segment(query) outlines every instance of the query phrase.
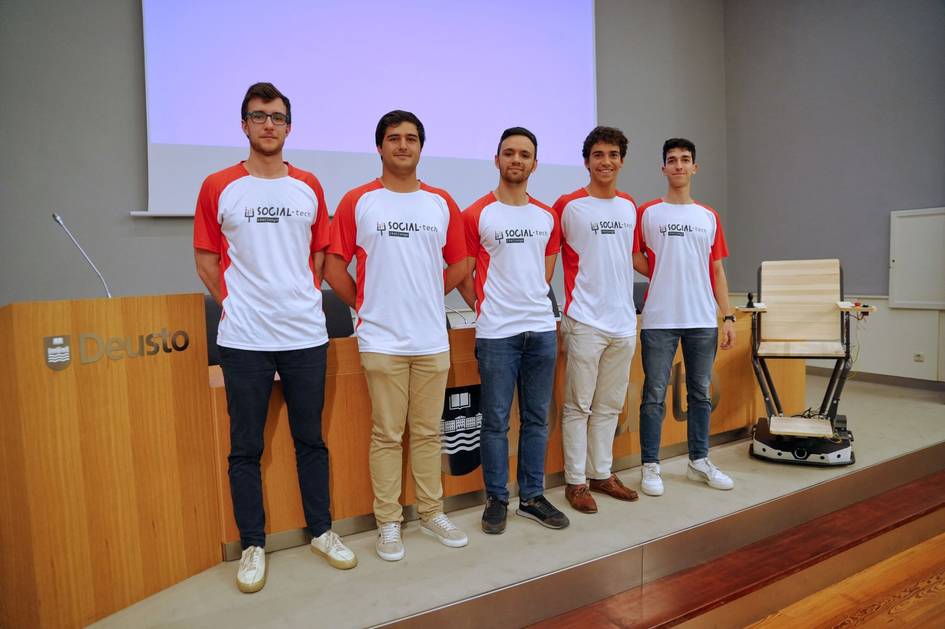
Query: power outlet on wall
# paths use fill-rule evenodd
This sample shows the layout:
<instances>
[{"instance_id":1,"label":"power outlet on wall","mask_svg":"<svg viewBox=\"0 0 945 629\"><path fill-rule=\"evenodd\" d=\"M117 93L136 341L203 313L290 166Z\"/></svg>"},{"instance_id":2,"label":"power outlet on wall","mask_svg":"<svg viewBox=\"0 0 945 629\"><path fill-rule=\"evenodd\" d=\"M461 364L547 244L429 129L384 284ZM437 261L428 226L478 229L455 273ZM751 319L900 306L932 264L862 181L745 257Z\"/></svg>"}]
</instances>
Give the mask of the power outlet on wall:
<instances>
[{"instance_id":1,"label":"power outlet on wall","mask_svg":"<svg viewBox=\"0 0 945 629\"><path fill-rule=\"evenodd\" d=\"M925 362L925 354L923 353L915 353L913 356L913 361L917 363L921 363Z\"/></svg>"}]
</instances>

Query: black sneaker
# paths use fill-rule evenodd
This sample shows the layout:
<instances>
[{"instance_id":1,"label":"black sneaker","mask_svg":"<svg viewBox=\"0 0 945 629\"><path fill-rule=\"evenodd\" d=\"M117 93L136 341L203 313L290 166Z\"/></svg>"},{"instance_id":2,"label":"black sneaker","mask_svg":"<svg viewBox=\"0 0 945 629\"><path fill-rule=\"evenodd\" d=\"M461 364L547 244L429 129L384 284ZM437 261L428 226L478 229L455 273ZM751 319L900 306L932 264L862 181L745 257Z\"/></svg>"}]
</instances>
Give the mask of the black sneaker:
<instances>
[{"instance_id":1,"label":"black sneaker","mask_svg":"<svg viewBox=\"0 0 945 629\"><path fill-rule=\"evenodd\" d=\"M502 501L498 498L494 496L488 496L482 518L481 523L482 530L488 534L500 534L504 532L506 527L507 509L508 503Z\"/></svg>"},{"instance_id":2,"label":"black sneaker","mask_svg":"<svg viewBox=\"0 0 945 629\"><path fill-rule=\"evenodd\" d=\"M562 529L569 526L569 518L551 504L542 494L536 497L527 501L520 501L516 514L532 519L549 528L556 529Z\"/></svg>"}]
</instances>

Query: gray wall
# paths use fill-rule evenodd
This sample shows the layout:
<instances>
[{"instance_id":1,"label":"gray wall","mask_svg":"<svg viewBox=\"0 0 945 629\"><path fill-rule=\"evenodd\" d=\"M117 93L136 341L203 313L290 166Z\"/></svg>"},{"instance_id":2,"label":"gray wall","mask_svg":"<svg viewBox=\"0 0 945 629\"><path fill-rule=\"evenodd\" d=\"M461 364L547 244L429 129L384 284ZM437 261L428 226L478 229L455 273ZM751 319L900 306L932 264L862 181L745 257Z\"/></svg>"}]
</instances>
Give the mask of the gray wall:
<instances>
[{"instance_id":1,"label":"gray wall","mask_svg":"<svg viewBox=\"0 0 945 629\"><path fill-rule=\"evenodd\" d=\"M664 194L667 185L660 171L662 142L669 137L688 137L696 144L701 170L693 184L695 197L719 210L725 222L727 205L726 174L724 9L721 0L678 0L654 2L650 0L597 0L597 82L599 123L621 127L631 139L629 156L621 173L620 185L640 203Z\"/></svg>"},{"instance_id":2,"label":"gray wall","mask_svg":"<svg viewBox=\"0 0 945 629\"><path fill-rule=\"evenodd\" d=\"M102 294L96 277L50 217L52 210L61 214L104 273L116 295L192 291L200 286L194 275L190 244L191 221L183 220L160 221L132 219L127 212L146 209L146 142L141 8L139 2L98 0L78 3L19 0L4 0L0 32L0 75L5 86L5 114L0 124L0 211L2 215L0 242L4 262L0 270L0 305L12 301L96 296Z\"/></svg>"},{"instance_id":3,"label":"gray wall","mask_svg":"<svg viewBox=\"0 0 945 629\"><path fill-rule=\"evenodd\" d=\"M941 0L780 0L776 1L730 0L725 4L726 82L729 175L727 220L731 253L728 269L732 289L753 289L757 266L766 259L839 257L844 266L847 293L887 295L888 287L889 215L890 210L945 206L945 3Z\"/></svg>"}]
</instances>

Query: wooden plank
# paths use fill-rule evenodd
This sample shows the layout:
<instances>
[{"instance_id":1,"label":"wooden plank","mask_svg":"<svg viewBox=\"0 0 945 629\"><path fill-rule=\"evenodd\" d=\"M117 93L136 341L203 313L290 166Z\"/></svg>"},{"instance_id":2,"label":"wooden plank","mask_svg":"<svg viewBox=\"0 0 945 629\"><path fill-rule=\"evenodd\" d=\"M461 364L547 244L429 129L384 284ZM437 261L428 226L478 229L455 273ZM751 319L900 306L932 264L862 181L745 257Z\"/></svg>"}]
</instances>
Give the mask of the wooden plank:
<instances>
[{"instance_id":1,"label":"wooden plank","mask_svg":"<svg viewBox=\"0 0 945 629\"><path fill-rule=\"evenodd\" d=\"M879 563L815 594L807 597L752 625L754 629L786 629L801 626L816 626L829 627L866 625L904 627L924 627L941 626L945 617L945 532Z\"/></svg>"},{"instance_id":2,"label":"wooden plank","mask_svg":"<svg viewBox=\"0 0 945 629\"><path fill-rule=\"evenodd\" d=\"M602 615L620 627L647 627L677 624L737 599L902 525L945 507L945 472L938 472L803 524L780 534L759 541L712 561L628 590L598 602L534 625L538 627L589 626L584 622Z\"/></svg>"},{"instance_id":3,"label":"wooden plank","mask_svg":"<svg viewBox=\"0 0 945 629\"><path fill-rule=\"evenodd\" d=\"M761 268L761 293L758 297L767 305L767 312L763 315L761 328L762 340L840 340L840 317L835 303L840 299L840 270L839 259L825 260L764 261Z\"/></svg>"},{"instance_id":4,"label":"wooden plank","mask_svg":"<svg viewBox=\"0 0 945 629\"><path fill-rule=\"evenodd\" d=\"M4 500L10 504L25 496L26 503L16 509L13 560L20 572L6 579L0 598L0 608L16 610L8 626L83 626L219 562L218 510L207 397L208 388L201 295L26 303L9 307L10 324L2 332L14 358L17 405L4 437ZM72 362L60 371L46 367L44 337L70 336ZM166 330L151 354L139 350L148 333ZM22 565L28 552L31 568ZM173 351L174 338L181 351Z\"/></svg>"},{"instance_id":5,"label":"wooden plank","mask_svg":"<svg viewBox=\"0 0 945 629\"><path fill-rule=\"evenodd\" d=\"M21 406L21 392L18 386L18 358L15 350L13 320L13 305L0 309L0 351L5 358L8 371L0 380L0 467L0 510L4 515L0 519L0 575L4 586L0 592L0 627L39 627L39 594L35 577L36 560L33 546L29 541L33 536L29 507L29 502Z\"/></svg>"}]
</instances>

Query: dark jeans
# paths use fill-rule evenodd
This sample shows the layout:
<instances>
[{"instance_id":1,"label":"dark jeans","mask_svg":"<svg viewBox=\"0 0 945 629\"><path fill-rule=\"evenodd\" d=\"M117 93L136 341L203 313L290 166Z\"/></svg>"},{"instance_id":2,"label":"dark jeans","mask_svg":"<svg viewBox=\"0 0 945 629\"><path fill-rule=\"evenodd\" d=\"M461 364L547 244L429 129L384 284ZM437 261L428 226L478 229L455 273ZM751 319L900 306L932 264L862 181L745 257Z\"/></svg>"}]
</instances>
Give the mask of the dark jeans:
<instances>
[{"instance_id":1,"label":"dark jeans","mask_svg":"<svg viewBox=\"0 0 945 629\"><path fill-rule=\"evenodd\" d=\"M659 462L659 454L662 424L664 418L666 391L677 346L681 340L686 376L688 413L687 430L689 458L693 460L708 457L709 424L711 409L710 389L712 369L717 350L718 328L687 328L682 329L645 329L641 331L642 360L645 377L640 412L640 438L643 463Z\"/></svg>"},{"instance_id":2,"label":"dark jeans","mask_svg":"<svg viewBox=\"0 0 945 629\"><path fill-rule=\"evenodd\" d=\"M525 332L511 337L499 339L476 339L476 348L481 384L481 407L483 419L480 437L481 458L487 495L508 501L509 446L508 442L509 414L516 385L519 393L520 427L517 475L520 500L529 500L543 493L544 469L547 441L547 418L553 385L557 352L557 332Z\"/></svg>"},{"instance_id":3,"label":"dark jeans","mask_svg":"<svg viewBox=\"0 0 945 629\"><path fill-rule=\"evenodd\" d=\"M264 431L275 372L280 374L296 455L296 462L305 519L312 535L319 536L331 527L328 450L322 438L321 419L323 406L327 351L328 343L317 347L285 351L253 351L219 347L229 412L231 448L228 460L232 502L243 549L252 546L265 546L265 520L260 463L264 447Z\"/></svg>"}]
</instances>

